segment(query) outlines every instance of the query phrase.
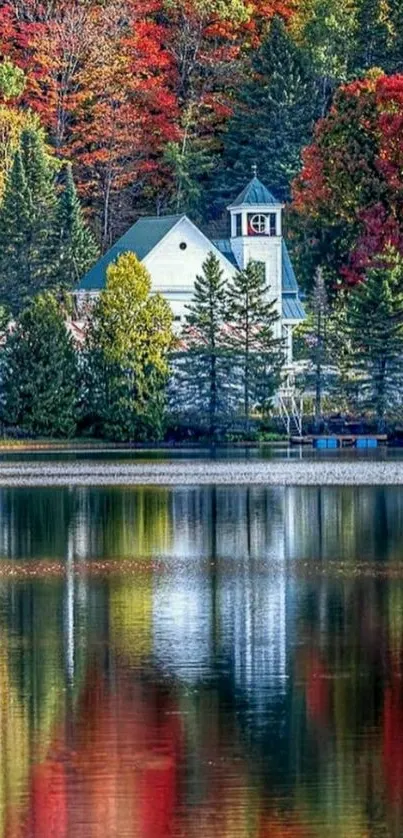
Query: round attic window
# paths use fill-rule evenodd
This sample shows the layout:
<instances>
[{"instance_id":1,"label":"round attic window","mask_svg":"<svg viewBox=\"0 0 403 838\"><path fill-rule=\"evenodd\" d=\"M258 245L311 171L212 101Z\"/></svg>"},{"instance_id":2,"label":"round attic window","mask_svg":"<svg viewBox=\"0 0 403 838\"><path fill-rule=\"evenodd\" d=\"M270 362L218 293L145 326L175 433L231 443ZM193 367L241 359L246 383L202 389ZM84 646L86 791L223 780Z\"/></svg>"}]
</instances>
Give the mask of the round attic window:
<instances>
[{"instance_id":1,"label":"round attic window","mask_svg":"<svg viewBox=\"0 0 403 838\"><path fill-rule=\"evenodd\" d=\"M187 243L185 242L181 242L179 246L182 251L186 250L187 248Z\"/></svg>"},{"instance_id":2,"label":"round attic window","mask_svg":"<svg viewBox=\"0 0 403 838\"><path fill-rule=\"evenodd\" d=\"M251 218L250 224L252 231L258 234L262 234L266 232L266 217L260 214L256 214Z\"/></svg>"}]
</instances>

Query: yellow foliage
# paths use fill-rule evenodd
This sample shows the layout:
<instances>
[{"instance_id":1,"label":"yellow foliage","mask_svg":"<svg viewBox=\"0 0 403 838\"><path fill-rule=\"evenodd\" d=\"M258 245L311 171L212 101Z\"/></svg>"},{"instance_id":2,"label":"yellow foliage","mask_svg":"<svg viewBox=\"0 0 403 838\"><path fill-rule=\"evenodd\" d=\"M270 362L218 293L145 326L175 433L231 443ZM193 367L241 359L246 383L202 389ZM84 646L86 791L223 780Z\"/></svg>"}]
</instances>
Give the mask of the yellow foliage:
<instances>
[{"instance_id":1,"label":"yellow foliage","mask_svg":"<svg viewBox=\"0 0 403 838\"><path fill-rule=\"evenodd\" d=\"M30 111L26 111L0 103L0 202L3 197L6 179L12 165L14 154L18 147L21 134L24 129L33 128L36 130L40 130L39 118Z\"/></svg>"},{"instance_id":2,"label":"yellow foliage","mask_svg":"<svg viewBox=\"0 0 403 838\"><path fill-rule=\"evenodd\" d=\"M160 294L151 295L151 279L147 270L133 253L129 252L121 255L116 262L108 267L106 287L101 294L96 308L95 315L100 327L97 331L98 346L102 348L105 358L111 363L122 363L126 356L136 357L138 364L147 363L151 364L164 375L168 368L167 353L173 344L172 325L172 312L168 304Z\"/></svg>"}]
</instances>

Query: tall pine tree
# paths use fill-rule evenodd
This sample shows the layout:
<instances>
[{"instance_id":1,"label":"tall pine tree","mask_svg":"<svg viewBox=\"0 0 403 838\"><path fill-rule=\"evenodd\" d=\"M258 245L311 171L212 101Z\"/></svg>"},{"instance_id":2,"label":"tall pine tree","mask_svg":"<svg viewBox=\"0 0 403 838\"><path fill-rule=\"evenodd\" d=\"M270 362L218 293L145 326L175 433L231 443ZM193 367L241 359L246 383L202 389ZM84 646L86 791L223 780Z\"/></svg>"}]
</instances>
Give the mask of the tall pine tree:
<instances>
[{"instance_id":1,"label":"tall pine tree","mask_svg":"<svg viewBox=\"0 0 403 838\"><path fill-rule=\"evenodd\" d=\"M272 398L279 387L281 370L284 362L283 341L275 332L280 318L265 277L264 264L250 261L245 269L237 273L228 289L228 320L231 326L229 334L229 345L231 349L231 365L232 373L239 395L240 410L245 422L246 433L249 429L251 413L256 406L262 412L269 406Z\"/></svg>"},{"instance_id":2,"label":"tall pine tree","mask_svg":"<svg viewBox=\"0 0 403 838\"><path fill-rule=\"evenodd\" d=\"M0 303L15 312L19 310L22 301L26 298L28 289L32 286L32 275L34 268L34 263L32 257L32 226L31 222L33 211L31 196L27 181L20 151L16 151L13 166L7 181L3 202L0 211Z\"/></svg>"},{"instance_id":3,"label":"tall pine tree","mask_svg":"<svg viewBox=\"0 0 403 838\"><path fill-rule=\"evenodd\" d=\"M311 139L314 122L318 112L318 98L315 77L303 50L296 45L288 33L283 22L278 18L274 18L267 37L253 58L252 67L252 76L239 91L238 103L224 138L223 169L221 188L230 196L242 188L250 175L253 164L258 164L260 178L271 188L280 200L288 200L290 193L290 183L300 169L301 150Z\"/></svg>"},{"instance_id":4,"label":"tall pine tree","mask_svg":"<svg viewBox=\"0 0 403 838\"><path fill-rule=\"evenodd\" d=\"M38 295L21 314L13 330L9 335L1 355L1 374L2 380L1 411L3 422L16 426L35 436L69 437L73 435L75 428L76 380L76 356L72 340L66 329L64 313L53 295L49 291Z\"/></svg>"},{"instance_id":5,"label":"tall pine tree","mask_svg":"<svg viewBox=\"0 0 403 838\"><path fill-rule=\"evenodd\" d=\"M65 185L59 198L56 218L58 267L57 280L59 285L69 290L73 288L92 265L96 262L98 255L98 249L91 232L85 222L74 182L71 164L66 167Z\"/></svg>"},{"instance_id":6,"label":"tall pine tree","mask_svg":"<svg viewBox=\"0 0 403 838\"><path fill-rule=\"evenodd\" d=\"M19 312L33 295L55 285L57 270L57 257L55 227L55 214L57 202L54 165L46 153L41 135L33 129L26 129L21 134L20 149L16 152L12 169L6 183L5 195L0 210L0 303L10 308L14 314Z\"/></svg>"},{"instance_id":7,"label":"tall pine tree","mask_svg":"<svg viewBox=\"0 0 403 838\"><path fill-rule=\"evenodd\" d=\"M174 370L171 385L171 413L178 413L187 420L189 425L198 426L207 431L212 440L224 424L228 409L228 357L226 352L224 327L226 311L226 294L224 277L217 257L211 252L203 265L203 273L196 277L193 297L186 320L187 321L182 337L184 346L183 351L176 352L173 359Z\"/></svg>"},{"instance_id":8,"label":"tall pine tree","mask_svg":"<svg viewBox=\"0 0 403 838\"><path fill-rule=\"evenodd\" d=\"M67 167L65 184L59 196L57 180L59 164L47 153L42 134L39 130L28 128L21 133L20 145L15 155L11 171L6 181L4 198L0 208L0 304L9 308L15 316L37 292L47 290L72 289L78 281L96 260L98 253L93 237L84 220L75 187L70 166Z\"/></svg>"},{"instance_id":9,"label":"tall pine tree","mask_svg":"<svg viewBox=\"0 0 403 838\"><path fill-rule=\"evenodd\" d=\"M403 377L403 258L390 247L368 272L366 279L351 292L346 320L346 330L349 343L349 368L350 391L353 395L353 408L373 414L376 420L379 432L384 432L387 413L393 410L401 400Z\"/></svg>"}]
</instances>

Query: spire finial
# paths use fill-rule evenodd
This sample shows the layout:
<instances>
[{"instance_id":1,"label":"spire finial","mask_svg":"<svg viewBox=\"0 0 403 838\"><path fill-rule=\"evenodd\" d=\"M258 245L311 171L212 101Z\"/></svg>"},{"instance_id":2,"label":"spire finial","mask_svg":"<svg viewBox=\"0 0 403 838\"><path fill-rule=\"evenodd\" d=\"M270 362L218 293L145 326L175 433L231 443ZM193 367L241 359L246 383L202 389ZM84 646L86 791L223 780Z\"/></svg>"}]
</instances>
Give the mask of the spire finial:
<instances>
[{"instance_id":1,"label":"spire finial","mask_svg":"<svg viewBox=\"0 0 403 838\"><path fill-rule=\"evenodd\" d=\"M254 177L258 176L257 175L257 165L255 162L252 166L252 172Z\"/></svg>"}]
</instances>

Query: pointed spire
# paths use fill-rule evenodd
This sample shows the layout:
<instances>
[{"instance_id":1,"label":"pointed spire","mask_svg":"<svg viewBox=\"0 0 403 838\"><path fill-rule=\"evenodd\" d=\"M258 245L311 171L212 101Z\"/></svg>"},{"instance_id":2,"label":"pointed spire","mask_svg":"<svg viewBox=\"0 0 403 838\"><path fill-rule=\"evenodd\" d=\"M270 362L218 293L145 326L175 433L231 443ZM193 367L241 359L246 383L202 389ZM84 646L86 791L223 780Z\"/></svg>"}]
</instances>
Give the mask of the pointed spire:
<instances>
[{"instance_id":1,"label":"pointed spire","mask_svg":"<svg viewBox=\"0 0 403 838\"><path fill-rule=\"evenodd\" d=\"M257 170L257 165L255 162L252 166L252 172L254 177L257 177L257 173L258 169Z\"/></svg>"}]
</instances>

